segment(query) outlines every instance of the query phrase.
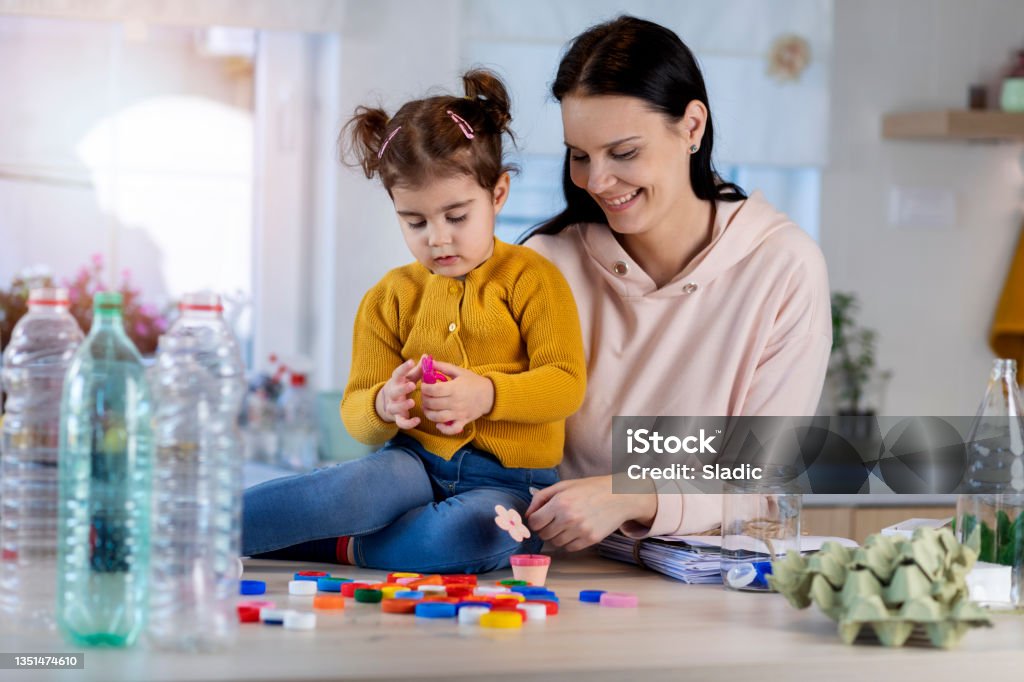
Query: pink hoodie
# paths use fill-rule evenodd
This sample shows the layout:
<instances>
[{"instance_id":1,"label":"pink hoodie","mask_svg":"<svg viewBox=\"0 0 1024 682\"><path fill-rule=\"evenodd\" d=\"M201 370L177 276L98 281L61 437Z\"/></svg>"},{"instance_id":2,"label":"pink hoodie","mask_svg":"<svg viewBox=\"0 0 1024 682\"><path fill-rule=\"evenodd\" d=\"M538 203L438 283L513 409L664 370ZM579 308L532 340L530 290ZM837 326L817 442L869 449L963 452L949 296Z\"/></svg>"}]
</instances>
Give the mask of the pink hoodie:
<instances>
[{"instance_id":1,"label":"pink hoodie","mask_svg":"<svg viewBox=\"0 0 1024 682\"><path fill-rule=\"evenodd\" d=\"M831 346L830 293L824 259L815 241L756 192L743 202L718 202L711 243L678 276L660 289L622 248L607 225L577 224L556 235L535 236L526 243L556 264L571 286L579 310L588 365L588 390L582 408L567 421L565 457L560 468L563 478L611 474L611 419L617 415L654 416L813 415L819 399ZM621 530L632 537L693 533L708 529L721 521L720 495L680 495L668 481L659 487L657 514L650 529L630 521Z\"/></svg>"}]
</instances>

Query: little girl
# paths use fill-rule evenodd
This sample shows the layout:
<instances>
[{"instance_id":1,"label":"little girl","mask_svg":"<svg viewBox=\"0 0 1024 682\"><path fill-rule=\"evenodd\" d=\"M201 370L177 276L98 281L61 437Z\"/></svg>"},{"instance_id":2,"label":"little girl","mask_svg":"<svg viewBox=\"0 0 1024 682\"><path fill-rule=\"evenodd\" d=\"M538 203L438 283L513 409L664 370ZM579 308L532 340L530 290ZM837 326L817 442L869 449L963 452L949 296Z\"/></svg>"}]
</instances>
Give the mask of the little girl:
<instances>
[{"instance_id":1,"label":"little girl","mask_svg":"<svg viewBox=\"0 0 1024 682\"><path fill-rule=\"evenodd\" d=\"M494 237L495 219L508 197L510 168L503 163L502 138L511 120L508 95L501 81L489 71L473 70L463 76L466 97L440 96L408 102L390 120L384 110L359 107L342 134L368 179L378 175L392 199L405 241L416 262L391 271L363 297L355 322L351 371L340 412L347 430L360 441L384 446L366 458L257 485L244 493L243 550L247 555L356 564L372 568L426 572L483 572L506 567L511 553L539 551L538 536L519 544L494 524L496 504L524 512L531 499L530 489L553 485L563 449L565 419L579 407L584 397L586 370L576 303L565 280L552 264L528 248L505 244ZM435 383L423 375L425 354L448 380Z\"/></svg>"}]
</instances>

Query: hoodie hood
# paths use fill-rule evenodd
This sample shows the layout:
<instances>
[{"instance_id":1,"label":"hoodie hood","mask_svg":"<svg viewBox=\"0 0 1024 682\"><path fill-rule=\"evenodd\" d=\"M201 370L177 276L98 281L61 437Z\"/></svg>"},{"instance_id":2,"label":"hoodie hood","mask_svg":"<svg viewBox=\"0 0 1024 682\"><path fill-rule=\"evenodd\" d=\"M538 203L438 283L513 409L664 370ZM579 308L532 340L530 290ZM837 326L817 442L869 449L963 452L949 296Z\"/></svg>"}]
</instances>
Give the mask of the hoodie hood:
<instances>
[{"instance_id":1,"label":"hoodie hood","mask_svg":"<svg viewBox=\"0 0 1024 682\"><path fill-rule=\"evenodd\" d=\"M592 258L603 265L605 278L622 295L628 297L654 297L659 298L685 295L708 284L753 253L772 235L782 230L799 228L784 214L771 205L758 190L745 200L736 202L717 201L711 241L676 277L659 289L655 283L630 256L617 240L609 226L602 224L577 225L584 247Z\"/></svg>"}]
</instances>

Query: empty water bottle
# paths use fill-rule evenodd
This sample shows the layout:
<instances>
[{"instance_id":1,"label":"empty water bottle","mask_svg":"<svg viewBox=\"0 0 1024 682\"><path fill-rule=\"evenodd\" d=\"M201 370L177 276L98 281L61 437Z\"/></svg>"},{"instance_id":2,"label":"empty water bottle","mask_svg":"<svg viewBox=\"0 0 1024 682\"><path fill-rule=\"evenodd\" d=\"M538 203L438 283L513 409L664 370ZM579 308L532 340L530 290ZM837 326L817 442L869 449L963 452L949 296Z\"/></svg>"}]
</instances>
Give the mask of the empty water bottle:
<instances>
[{"instance_id":1,"label":"empty water bottle","mask_svg":"<svg viewBox=\"0 0 1024 682\"><path fill-rule=\"evenodd\" d=\"M2 384L7 396L0 463L0 553L0 610L4 621L22 630L47 631L55 626L58 495L58 461L61 393L65 374L83 338L79 325L69 312L68 291L62 288L41 288L30 291L27 313L15 327L3 357Z\"/></svg>"},{"instance_id":2,"label":"empty water bottle","mask_svg":"<svg viewBox=\"0 0 1024 682\"><path fill-rule=\"evenodd\" d=\"M305 374L292 372L289 385L282 394L280 401L282 415L280 420L281 436L281 463L288 468L300 471L306 471L315 467L318 461L318 444L314 396L307 387Z\"/></svg>"},{"instance_id":3,"label":"empty water bottle","mask_svg":"<svg viewBox=\"0 0 1024 682\"><path fill-rule=\"evenodd\" d=\"M236 338L220 317L220 302L216 294L187 295L182 305L182 317L160 341L157 363L151 375L157 407L156 418L155 520L153 534L153 580L161 589L153 591L149 637L158 647L189 651L220 650L232 644L238 627L233 601L238 592L240 533L242 445L237 420L245 390L244 370Z\"/></svg>"},{"instance_id":4,"label":"empty water bottle","mask_svg":"<svg viewBox=\"0 0 1024 682\"><path fill-rule=\"evenodd\" d=\"M94 297L94 316L91 331L76 353L66 376L61 405L57 618L62 633L76 645L130 646L144 627L148 597L149 541L152 448L151 399L140 355L124 331L121 294L101 291Z\"/></svg>"}]
</instances>

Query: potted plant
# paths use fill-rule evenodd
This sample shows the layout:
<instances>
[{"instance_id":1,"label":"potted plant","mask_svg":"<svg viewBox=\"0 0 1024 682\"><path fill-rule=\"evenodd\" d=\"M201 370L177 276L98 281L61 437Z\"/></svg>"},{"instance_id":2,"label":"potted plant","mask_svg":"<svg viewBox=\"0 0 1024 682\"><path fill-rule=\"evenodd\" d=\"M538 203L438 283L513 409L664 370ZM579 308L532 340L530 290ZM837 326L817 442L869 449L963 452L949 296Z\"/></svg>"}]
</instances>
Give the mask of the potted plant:
<instances>
[{"instance_id":1,"label":"potted plant","mask_svg":"<svg viewBox=\"0 0 1024 682\"><path fill-rule=\"evenodd\" d=\"M876 349L877 333L872 329L860 326L857 322L855 313L860 309L856 294L836 291L832 295L831 300L833 335L833 342L829 365L828 376L833 395L836 414L843 416L874 416L879 408L885 384L891 376L890 371L876 371Z\"/></svg>"}]
</instances>

